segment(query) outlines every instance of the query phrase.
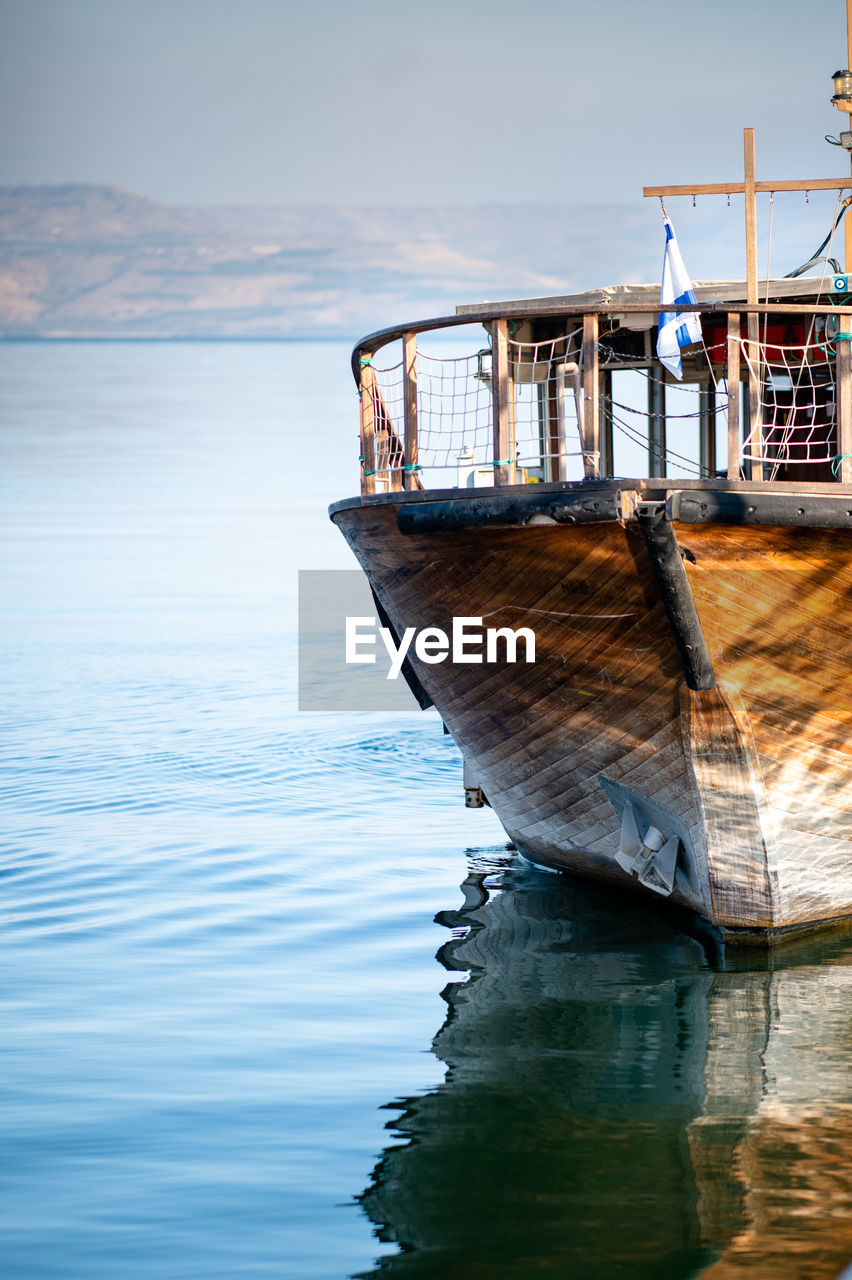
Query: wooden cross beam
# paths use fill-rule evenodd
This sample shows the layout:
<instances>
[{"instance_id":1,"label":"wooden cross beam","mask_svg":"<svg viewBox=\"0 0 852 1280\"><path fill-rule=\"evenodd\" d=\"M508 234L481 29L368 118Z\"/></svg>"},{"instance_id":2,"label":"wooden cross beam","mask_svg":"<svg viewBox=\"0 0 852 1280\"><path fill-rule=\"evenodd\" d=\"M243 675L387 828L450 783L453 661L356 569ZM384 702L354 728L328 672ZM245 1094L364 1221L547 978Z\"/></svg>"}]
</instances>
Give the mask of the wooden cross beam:
<instances>
[{"instance_id":1,"label":"wooden cross beam","mask_svg":"<svg viewBox=\"0 0 852 1280\"><path fill-rule=\"evenodd\" d=\"M844 179L830 179L757 181L755 177L755 150L754 129L748 127L744 132L744 178L743 182L668 186L643 187L643 197L661 197L678 195L745 194L747 302L757 303L756 194L760 192L838 190L852 189L852 177ZM852 275L852 235L846 234L846 272Z\"/></svg>"},{"instance_id":2,"label":"wooden cross beam","mask_svg":"<svg viewBox=\"0 0 852 1280\"><path fill-rule=\"evenodd\" d=\"M789 191L836 190L852 189L852 177L845 179L815 179L807 181L780 180L773 182L757 181L755 175L755 148L754 129L748 127L744 132L744 181L728 184L699 184L692 186L663 186L642 188L645 197L664 197L670 195L729 194L745 194L746 268L747 302L751 305L757 303L756 193L760 192ZM758 316L749 312L747 323L748 341L746 349L748 357L749 423L760 442L761 426L759 421L760 405L760 373L757 367L759 354L758 337ZM852 233L847 229L845 264L847 273L852 275ZM753 479L763 480L763 465L758 462L753 465Z\"/></svg>"}]
</instances>

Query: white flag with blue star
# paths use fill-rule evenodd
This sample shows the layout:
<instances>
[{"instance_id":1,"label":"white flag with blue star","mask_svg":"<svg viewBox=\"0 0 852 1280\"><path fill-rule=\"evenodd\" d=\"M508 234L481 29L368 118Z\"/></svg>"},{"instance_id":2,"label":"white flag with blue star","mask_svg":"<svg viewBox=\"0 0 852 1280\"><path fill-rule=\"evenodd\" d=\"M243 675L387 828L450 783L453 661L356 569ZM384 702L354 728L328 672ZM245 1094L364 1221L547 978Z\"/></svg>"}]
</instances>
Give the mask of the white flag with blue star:
<instances>
[{"instance_id":1,"label":"white flag with blue star","mask_svg":"<svg viewBox=\"0 0 852 1280\"><path fill-rule=\"evenodd\" d=\"M679 314L673 310L667 309L660 312L657 345L657 354L660 361L678 380L682 380L681 348L701 341L702 337L699 315L695 312ZM696 298L681 256L671 221L665 217L666 240L660 301L663 307L668 308L680 303L696 303Z\"/></svg>"}]
</instances>

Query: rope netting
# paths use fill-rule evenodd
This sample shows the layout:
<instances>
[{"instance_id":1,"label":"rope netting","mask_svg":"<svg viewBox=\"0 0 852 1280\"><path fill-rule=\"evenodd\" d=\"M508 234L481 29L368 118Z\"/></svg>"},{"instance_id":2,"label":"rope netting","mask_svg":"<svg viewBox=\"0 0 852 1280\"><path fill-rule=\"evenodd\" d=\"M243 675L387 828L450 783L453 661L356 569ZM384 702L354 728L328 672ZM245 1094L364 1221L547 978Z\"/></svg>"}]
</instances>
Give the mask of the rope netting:
<instances>
[{"instance_id":1,"label":"rope netting","mask_svg":"<svg viewBox=\"0 0 852 1280\"><path fill-rule=\"evenodd\" d=\"M373 404L375 451L375 470L379 477L402 471L404 464L404 418L403 361L381 369L373 365L374 382L373 391Z\"/></svg>"},{"instance_id":2,"label":"rope netting","mask_svg":"<svg viewBox=\"0 0 852 1280\"><path fill-rule=\"evenodd\" d=\"M581 373L582 331L581 327L544 341L528 342L508 339L509 368L513 394L509 398L509 459L519 474L518 479L561 480L569 478L569 459L582 459L580 426L582 422ZM582 474L582 467L575 468L576 474Z\"/></svg>"},{"instance_id":3,"label":"rope netting","mask_svg":"<svg viewBox=\"0 0 852 1280\"><path fill-rule=\"evenodd\" d=\"M444 358L417 351L417 468L431 485L493 485L495 463L511 468L513 483L522 484L532 480L568 479L567 459L582 457L578 427L582 418L579 375L582 327L543 342L509 342L509 457L494 459L493 406L490 347L464 356ZM377 476L403 469L402 441L404 437L403 362L383 367L374 364L374 403Z\"/></svg>"},{"instance_id":4,"label":"rope netting","mask_svg":"<svg viewBox=\"0 0 852 1280\"><path fill-rule=\"evenodd\" d=\"M418 472L416 482L430 488L492 486L496 467L506 468L509 483L578 479L583 473L582 326L538 342L508 338L508 446L506 458L494 458L492 352L488 347L462 356L440 357L417 349L416 362L418 453L415 461L405 466L404 361L373 367L373 417L376 479L379 487L401 488L403 471ZM727 457L727 333L710 324L701 352L692 358L692 379L674 384L655 359L624 358L604 341L598 344L601 383L600 430L606 473L627 475L648 474L716 476L717 442L721 462ZM836 462L838 453L834 347L821 320L793 331L789 325L761 326L760 341L740 338L741 424L741 474L772 480L808 463L825 469Z\"/></svg>"},{"instance_id":5,"label":"rope netting","mask_svg":"<svg viewBox=\"0 0 852 1280\"><path fill-rule=\"evenodd\" d=\"M764 464L764 479L774 479L780 467L831 463L837 455L837 439L834 350L831 344L813 338L800 345L780 346L769 339L758 342L741 341L742 361L757 392L757 412L754 423L748 422L742 453L743 460Z\"/></svg>"},{"instance_id":6,"label":"rope netting","mask_svg":"<svg viewBox=\"0 0 852 1280\"><path fill-rule=\"evenodd\" d=\"M510 380L508 458L494 460L491 372L492 354L490 348L454 358L442 358L417 350L417 404L418 470L430 487L493 485L495 464L510 467L512 483L567 478L567 458L582 458L578 426L581 418L579 373L582 327L544 342L507 342ZM383 367L373 364L376 471L379 478L403 469L404 412L403 361Z\"/></svg>"},{"instance_id":7,"label":"rope netting","mask_svg":"<svg viewBox=\"0 0 852 1280\"><path fill-rule=\"evenodd\" d=\"M418 351L418 420L419 462L431 479L438 473L438 483L463 487L479 482L486 485L493 484L492 397L490 375L490 350L448 359L435 357Z\"/></svg>"}]
</instances>

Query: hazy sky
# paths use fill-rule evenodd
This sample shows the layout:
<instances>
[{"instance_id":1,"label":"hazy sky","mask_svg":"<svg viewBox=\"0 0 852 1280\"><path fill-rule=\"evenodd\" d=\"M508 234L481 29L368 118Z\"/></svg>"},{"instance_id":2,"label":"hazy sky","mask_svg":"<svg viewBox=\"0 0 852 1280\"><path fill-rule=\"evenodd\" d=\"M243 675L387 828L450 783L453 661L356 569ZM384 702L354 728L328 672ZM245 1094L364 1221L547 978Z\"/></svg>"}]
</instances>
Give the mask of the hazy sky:
<instances>
[{"instance_id":1,"label":"hazy sky","mask_svg":"<svg viewBox=\"0 0 852 1280\"><path fill-rule=\"evenodd\" d=\"M828 176L848 172L846 156L821 140L842 122L830 103L832 71L847 63L844 0L680 0L560 0L433 0L422 5L396 0L62 0L0 0L0 70L2 125L0 183L106 182L124 186L158 199L186 203L276 203L280 202L443 203L514 200L635 200L643 183L723 180L741 174L743 125L757 128L758 173L765 178Z\"/></svg>"}]
</instances>

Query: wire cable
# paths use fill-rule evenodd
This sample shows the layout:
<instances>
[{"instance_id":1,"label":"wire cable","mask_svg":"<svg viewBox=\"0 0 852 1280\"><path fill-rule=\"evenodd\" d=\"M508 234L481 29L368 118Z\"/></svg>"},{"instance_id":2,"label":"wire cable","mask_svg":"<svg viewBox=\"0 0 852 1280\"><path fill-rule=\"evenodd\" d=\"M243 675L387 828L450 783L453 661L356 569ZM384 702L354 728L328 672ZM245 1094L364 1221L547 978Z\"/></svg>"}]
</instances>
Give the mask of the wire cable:
<instances>
[{"instance_id":1,"label":"wire cable","mask_svg":"<svg viewBox=\"0 0 852 1280\"><path fill-rule=\"evenodd\" d=\"M832 258L823 259L821 256L826 248L830 243L840 223L845 216L852 202L852 197L847 197L843 201L840 209L829 232L811 258L803 264L783 277L789 279L797 278L803 274L811 267L821 261L825 261L830 264L836 273L841 274L841 268L836 259Z\"/></svg>"}]
</instances>

